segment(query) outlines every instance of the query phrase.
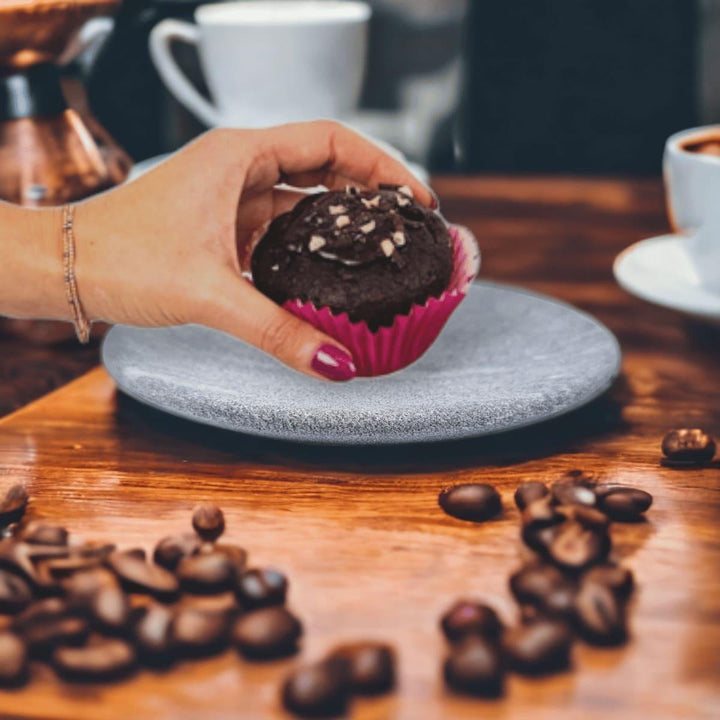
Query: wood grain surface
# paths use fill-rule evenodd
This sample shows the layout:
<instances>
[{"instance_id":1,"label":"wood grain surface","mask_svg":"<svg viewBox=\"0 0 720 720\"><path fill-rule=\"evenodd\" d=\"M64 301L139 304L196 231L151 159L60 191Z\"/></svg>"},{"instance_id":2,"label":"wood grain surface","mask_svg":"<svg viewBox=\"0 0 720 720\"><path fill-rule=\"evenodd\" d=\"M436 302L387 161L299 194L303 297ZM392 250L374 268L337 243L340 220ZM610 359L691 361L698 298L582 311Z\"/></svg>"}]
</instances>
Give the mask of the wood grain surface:
<instances>
[{"instance_id":1,"label":"wood grain surface","mask_svg":"<svg viewBox=\"0 0 720 720\"><path fill-rule=\"evenodd\" d=\"M666 229L657 181L454 178L436 182L446 217L473 228L484 251L483 277L519 283L569 301L595 314L617 333L625 352L622 376L607 395L564 418L494 438L428 446L359 450L308 448L219 432L172 419L118 395L111 380L99 369L0 421L0 487L23 479L32 493L31 516L61 522L83 536L150 548L162 535L188 529L191 507L199 500L214 500L226 510L228 537L247 547L253 564L272 564L291 576L290 605L305 622L306 633L299 659L258 665L244 662L232 651L212 660L186 662L165 673L143 672L125 683L103 686L62 686L49 671L38 668L26 689L0 692L0 716L30 718L283 718L276 691L285 673L298 662L315 659L339 641L371 637L393 642L399 654L400 684L394 696L355 702L352 716L364 720L499 718L714 718L720 713L720 466L678 471L659 465L661 437L670 426L699 426L720 435L720 342L717 332L631 298L612 282L612 258L631 242ZM511 495L520 480L551 480L577 467L607 480L638 485L656 496L646 523L613 526L615 554L635 572L639 587L631 611L632 640L623 648L598 649L576 644L572 671L540 681L511 676L504 699L487 701L461 699L444 691L439 672L445 649L436 624L440 613L459 596L478 596L494 604L509 623L516 619L506 580L521 558L517 514ZM449 518L437 507L437 494L444 485L471 480L493 483L503 495L503 517L478 526Z\"/></svg>"}]
</instances>

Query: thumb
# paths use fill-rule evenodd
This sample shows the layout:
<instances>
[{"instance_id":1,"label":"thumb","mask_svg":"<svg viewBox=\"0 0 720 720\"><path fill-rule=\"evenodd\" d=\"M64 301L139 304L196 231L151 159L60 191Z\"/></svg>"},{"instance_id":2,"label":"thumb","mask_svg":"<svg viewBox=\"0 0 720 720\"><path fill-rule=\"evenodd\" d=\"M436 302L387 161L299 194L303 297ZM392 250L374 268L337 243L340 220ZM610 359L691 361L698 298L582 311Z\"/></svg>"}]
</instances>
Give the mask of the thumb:
<instances>
[{"instance_id":1,"label":"thumb","mask_svg":"<svg viewBox=\"0 0 720 720\"><path fill-rule=\"evenodd\" d=\"M229 270L220 283L215 284L217 290L210 301L204 304L199 320L204 325L226 332L255 346L296 370L308 375L334 381L345 381L354 378L357 372L352 355L339 343L279 306L255 289L251 283Z\"/></svg>"}]
</instances>

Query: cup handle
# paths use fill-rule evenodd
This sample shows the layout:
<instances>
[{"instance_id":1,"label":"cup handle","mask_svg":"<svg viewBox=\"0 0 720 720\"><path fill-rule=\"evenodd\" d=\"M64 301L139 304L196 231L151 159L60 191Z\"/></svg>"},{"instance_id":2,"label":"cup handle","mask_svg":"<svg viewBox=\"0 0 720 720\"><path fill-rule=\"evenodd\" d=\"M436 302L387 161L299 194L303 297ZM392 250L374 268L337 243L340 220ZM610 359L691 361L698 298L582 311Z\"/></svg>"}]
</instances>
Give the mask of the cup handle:
<instances>
[{"instance_id":1,"label":"cup handle","mask_svg":"<svg viewBox=\"0 0 720 720\"><path fill-rule=\"evenodd\" d=\"M149 48L152 59L163 81L176 98L180 102L201 120L211 127L221 124L219 113L215 107L200 94L178 67L170 51L170 43L174 40L179 40L190 44L197 45L200 38L200 32L197 26L189 23L172 19L164 19L152 29L149 38Z\"/></svg>"}]
</instances>

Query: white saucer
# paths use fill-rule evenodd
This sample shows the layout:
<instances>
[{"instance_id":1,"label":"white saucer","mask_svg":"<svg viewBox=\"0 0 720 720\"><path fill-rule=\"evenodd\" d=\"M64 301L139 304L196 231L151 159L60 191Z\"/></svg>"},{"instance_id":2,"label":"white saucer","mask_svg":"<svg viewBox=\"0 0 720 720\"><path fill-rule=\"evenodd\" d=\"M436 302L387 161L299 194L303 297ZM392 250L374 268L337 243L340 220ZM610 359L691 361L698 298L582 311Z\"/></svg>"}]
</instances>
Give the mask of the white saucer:
<instances>
[{"instance_id":1,"label":"white saucer","mask_svg":"<svg viewBox=\"0 0 720 720\"><path fill-rule=\"evenodd\" d=\"M686 239L678 235L666 235L643 240L629 247L616 258L613 269L616 280L627 291L649 302L704 320L720 324L720 295L705 288L700 284L684 246Z\"/></svg>"}]
</instances>

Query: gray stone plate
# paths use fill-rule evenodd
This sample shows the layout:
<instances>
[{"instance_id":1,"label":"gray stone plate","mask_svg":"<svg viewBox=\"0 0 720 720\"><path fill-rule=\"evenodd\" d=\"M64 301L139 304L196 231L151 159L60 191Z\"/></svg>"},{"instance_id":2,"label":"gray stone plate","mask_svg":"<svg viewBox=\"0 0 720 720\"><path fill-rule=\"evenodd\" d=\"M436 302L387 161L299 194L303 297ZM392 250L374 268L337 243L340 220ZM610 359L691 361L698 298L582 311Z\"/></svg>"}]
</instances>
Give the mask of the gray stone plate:
<instances>
[{"instance_id":1,"label":"gray stone plate","mask_svg":"<svg viewBox=\"0 0 720 720\"><path fill-rule=\"evenodd\" d=\"M609 330L592 317L554 299L504 285L477 282L432 347L416 364L391 375L334 385L298 374L261 352L229 336L198 326L151 329L116 326L107 336L102 349L103 363L122 390L137 400L180 417L239 432L306 443L360 445L437 441L491 434L540 422L580 407L608 389L619 372L621 355L618 343Z\"/></svg>"}]
</instances>

